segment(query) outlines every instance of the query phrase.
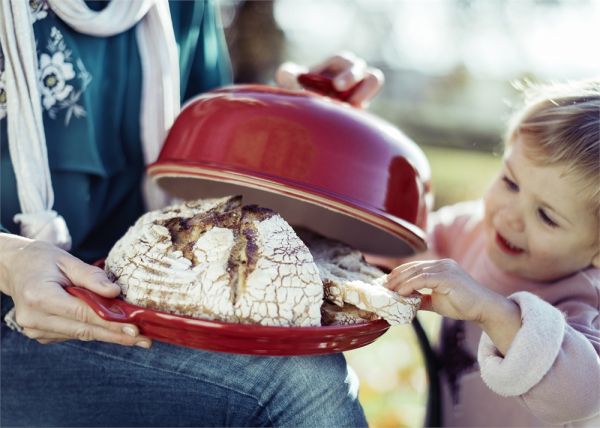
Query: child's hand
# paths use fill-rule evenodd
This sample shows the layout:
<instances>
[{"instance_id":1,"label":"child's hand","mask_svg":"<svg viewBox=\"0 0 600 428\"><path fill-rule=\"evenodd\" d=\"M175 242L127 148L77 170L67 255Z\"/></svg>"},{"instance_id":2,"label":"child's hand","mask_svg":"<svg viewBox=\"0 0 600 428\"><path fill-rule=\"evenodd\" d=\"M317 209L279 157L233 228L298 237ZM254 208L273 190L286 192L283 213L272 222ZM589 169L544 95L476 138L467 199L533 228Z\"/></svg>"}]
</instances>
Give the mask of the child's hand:
<instances>
[{"instance_id":1,"label":"child's hand","mask_svg":"<svg viewBox=\"0 0 600 428\"><path fill-rule=\"evenodd\" d=\"M512 301L488 289L476 281L453 260L449 259L428 261L415 261L398 266L389 274L386 286L404 296L423 289L431 290L431 295L423 295L422 309L434 311L443 316L456 319L476 322L490 337L500 352L505 356L521 324L521 317L520 308Z\"/></svg>"},{"instance_id":2,"label":"child's hand","mask_svg":"<svg viewBox=\"0 0 600 428\"><path fill-rule=\"evenodd\" d=\"M493 298L494 293L482 286L460 267L454 260L448 259L441 260L421 261L410 262L396 267L388 276L386 287L397 292L401 295L406 296L416 291L427 289L431 290L431 295L424 294L421 309L434 311L443 316L455 319L482 322L486 307Z\"/></svg>"}]
</instances>

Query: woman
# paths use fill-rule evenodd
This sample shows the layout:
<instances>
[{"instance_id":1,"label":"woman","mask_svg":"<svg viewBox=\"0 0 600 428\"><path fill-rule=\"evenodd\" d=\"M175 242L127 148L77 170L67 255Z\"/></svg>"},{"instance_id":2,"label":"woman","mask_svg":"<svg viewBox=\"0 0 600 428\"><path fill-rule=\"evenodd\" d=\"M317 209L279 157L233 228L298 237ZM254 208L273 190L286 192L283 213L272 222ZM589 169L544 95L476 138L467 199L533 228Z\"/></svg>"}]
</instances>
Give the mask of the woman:
<instances>
[{"instance_id":1,"label":"woman","mask_svg":"<svg viewBox=\"0 0 600 428\"><path fill-rule=\"evenodd\" d=\"M140 335L135 325L105 322L83 303L65 292L62 286L75 284L107 297L116 297L120 290L107 279L103 271L88 264L105 255L113 244L147 208L161 199L154 188L142 192L145 165L154 160L182 101L205 90L231 82L229 61L213 1L184 2L160 0L109 3L78 0L54 0L31 2L12 0L0 4L2 55L0 66L0 96L1 225L6 233L0 234L0 283L3 319L12 307L14 331L2 322L2 367L1 424L15 426L154 426L367 425L357 397L358 381L341 354L313 357L259 357L214 353L155 343ZM351 56L336 56L315 67L317 72L326 68L336 73L336 86L343 91L363 79L364 83L351 101L358 105L369 100L381 86L381 73ZM284 87L294 85L299 68L288 64L279 70L278 79Z\"/></svg>"}]
</instances>

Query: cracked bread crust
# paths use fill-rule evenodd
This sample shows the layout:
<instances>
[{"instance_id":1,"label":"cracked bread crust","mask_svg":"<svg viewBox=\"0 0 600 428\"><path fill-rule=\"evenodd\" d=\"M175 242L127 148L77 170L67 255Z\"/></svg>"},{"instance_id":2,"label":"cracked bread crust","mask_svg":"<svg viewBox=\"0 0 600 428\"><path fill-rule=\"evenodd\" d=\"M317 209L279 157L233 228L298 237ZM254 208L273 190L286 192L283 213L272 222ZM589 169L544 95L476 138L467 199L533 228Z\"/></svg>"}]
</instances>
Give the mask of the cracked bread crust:
<instances>
[{"instance_id":1,"label":"cracked bread crust","mask_svg":"<svg viewBox=\"0 0 600 428\"><path fill-rule=\"evenodd\" d=\"M108 274L121 288L126 301L144 307L192 317L236 323L251 323L275 326L314 326L336 324L356 324L383 318L392 324L408 323L414 316L421 300L417 297L402 297L384 287L385 276L381 270L366 263L361 253L340 242L331 240L306 230L295 230L274 211L256 206L242 206L241 196L187 202L144 214L114 246L106 259L105 268Z\"/></svg>"},{"instance_id":2,"label":"cracked bread crust","mask_svg":"<svg viewBox=\"0 0 600 428\"><path fill-rule=\"evenodd\" d=\"M247 275L240 275L241 280L238 284L238 298L235 304L235 311L242 319L265 325L290 326L320 326L320 307L323 301L323 289L319 275L309 250L296 235L292 228L278 215L270 210L256 207L249 207L244 210L241 227L241 232L246 240Z\"/></svg>"},{"instance_id":3,"label":"cracked bread crust","mask_svg":"<svg viewBox=\"0 0 600 428\"><path fill-rule=\"evenodd\" d=\"M274 211L253 206L241 207L241 197L225 198L194 201L148 213L141 217L115 245L106 259L105 269L121 288L126 301L140 306L183 315L220 321L285 326L320 326L320 309L323 299L323 290L317 269L308 250L289 225Z\"/></svg>"}]
</instances>

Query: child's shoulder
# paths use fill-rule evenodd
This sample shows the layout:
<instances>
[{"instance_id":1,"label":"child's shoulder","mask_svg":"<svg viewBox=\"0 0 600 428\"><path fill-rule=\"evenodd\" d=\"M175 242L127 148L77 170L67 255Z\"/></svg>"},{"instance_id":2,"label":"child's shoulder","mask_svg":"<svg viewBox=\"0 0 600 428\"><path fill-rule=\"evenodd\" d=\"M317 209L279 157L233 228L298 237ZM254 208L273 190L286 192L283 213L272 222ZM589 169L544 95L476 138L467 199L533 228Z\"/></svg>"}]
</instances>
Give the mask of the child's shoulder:
<instances>
[{"instance_id":1,"label":"child's shoulder","mask_svg":"<svg viewBox=\"0 0 600 428\"><path fill-rule=\"evenodd\" d=\"M600 288L600 268L591 267L589 268L579 272L579 276L580 275L587 281L596 288Z\"/></svg>"},{"instance_id":2,"label":"child's shoulder","mask_svg":"<svg viewBox=\"0 0 600 428\"><path fill-rule=\"evenodd\" d=\"M598 306L600 309L600 269L593 267L578 272L576 276L583 286L590 289L595 295L598 302Z\"/></svg>"},{"instance_id":3,"label":"child's shoulder","mask_svg":"<svg viewBox=\"0 0 600 428\"><path fill-rule=\"evenodd\" d=\"M577 272L567 277L558 280L556 285L560 285L560 286L577 284L577 285L585 287L590 287L597 290L600 290L600 269L594 267L590 267L583 270Z\"/></svg>"},{"instance_id":4,"label":"child's shoulder","mask_svg":"<svg viewBox=\"0 0 600 428\"><path fill-rule=\"evenodd\" d=\"M582 305L596 311L600 310L600 269L591 267L559 280L542 289L545 299L551 303L560 306Z\"/></svg>"}]
</instances>

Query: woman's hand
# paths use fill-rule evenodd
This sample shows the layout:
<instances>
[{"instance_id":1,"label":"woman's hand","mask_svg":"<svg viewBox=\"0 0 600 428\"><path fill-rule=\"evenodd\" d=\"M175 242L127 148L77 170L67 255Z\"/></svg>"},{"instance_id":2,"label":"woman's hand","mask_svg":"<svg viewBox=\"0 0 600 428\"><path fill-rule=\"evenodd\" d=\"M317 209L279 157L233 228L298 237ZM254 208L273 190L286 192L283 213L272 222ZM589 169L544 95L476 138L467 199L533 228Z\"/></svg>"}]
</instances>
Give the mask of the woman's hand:
<instances>
[{"instance_id":1,"label":"woman's hand","mask_svg":"<svg viewBox=\"0 0 600 428\"><path fill-rule=\"evenodd\" d=\"M355 106L366 108L369 102L379 91L382 87L384 82L384 76L381 70L368 66L364 60L351 53L346 52L331 57L309 69L305 67L289 62L283 63L278 69L275 76L276 82L282 87L290 89L298 89L301 87L297 81L298 75L308 72L319 73L326 71L334 76L333 81L334 87L341 92L348 90L360 82L361 84L347 101Z\"/></svg>"},{"instance_id":2,"label":"woman's hand","mask_svg":"<svg viewBox=\"0 0 600 428\"><path fill-rule=\"evenodd\" d=\"M397 292L401 295L406 296L417 291L430 290L430 294L424 294L421 308L432 311L449 318L476 322L490 337L501 353L506 354L514 337L521 326L520 309L514 302L488 289L480 284L466 272L452 259L441 259L443 260L414 261L396 267L388 276L386 287Z\"/></svg>"},{"instance_id":3,"label":"woman's hand","mask_svg":"<svg viewBox=\"0 0 600 428\"><path fill-rule=\"evenodd\" d=\"M102 269L87 264L64 251L52 245L15 236L2 234L0 245L0 262L2 266L0 277L2 292L11 296L15 305L17 323L21 326L25 335L43 344L73 339L88 341L96 340L129 346L134 345L149 348L152 344L148 338L139 335L136 325L104 321L84 302L66 292L62 287L74 285L85 288L105 297L112 298L117 297L121 289L115 284L110 282Z\"/></svg>"}]
</instances>

